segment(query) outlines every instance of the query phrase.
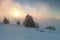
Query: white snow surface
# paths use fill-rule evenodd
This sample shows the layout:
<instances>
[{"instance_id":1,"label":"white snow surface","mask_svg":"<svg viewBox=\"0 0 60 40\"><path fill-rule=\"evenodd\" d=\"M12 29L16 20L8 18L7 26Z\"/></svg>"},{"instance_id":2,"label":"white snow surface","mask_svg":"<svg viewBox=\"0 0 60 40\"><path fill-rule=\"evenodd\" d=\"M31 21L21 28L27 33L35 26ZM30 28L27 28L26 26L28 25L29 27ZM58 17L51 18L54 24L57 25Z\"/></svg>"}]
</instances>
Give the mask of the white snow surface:
<instances>
[{"instance_id":1,"label":"white snow surface","mask_svg":"<svg viewBox=\"0 0 60 40\"><path fill-rule=\"evenodd\" d=\"M37 31L36 28L27 28L22 26L10 24L0 24L0 40L60 40L60 28L57 28L56 31L48 30L47 30L43 28L39 28ZM46 32L41 32L38 30L44 30Z\"/></svg>"}]
</instances>

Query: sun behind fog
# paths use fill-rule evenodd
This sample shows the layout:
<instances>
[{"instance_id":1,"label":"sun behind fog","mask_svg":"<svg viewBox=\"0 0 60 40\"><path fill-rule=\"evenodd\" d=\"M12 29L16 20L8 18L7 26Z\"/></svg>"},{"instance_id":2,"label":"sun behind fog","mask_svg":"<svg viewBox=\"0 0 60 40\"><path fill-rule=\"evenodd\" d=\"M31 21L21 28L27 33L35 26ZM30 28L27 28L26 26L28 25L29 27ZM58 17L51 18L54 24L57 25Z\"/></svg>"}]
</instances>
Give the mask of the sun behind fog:
<instances>
[{"instance_id":1,"label":"sun behind fog","mask_svg":"<svg viewBox=\"0 0 60 40\"><path fill-rule=\"evenodd\" d=\"M15 17L17 17L21 16L21 14L20 10L19 10L15 8L14 7L11 11L11 15Z\"/></svg>"},{"instance_id":2,"label":"sun behind fog","mask_svg":"<svg viewBox=\"0 0 60 40\"><path fill-rule=\"evenodd\" d=\"M20 17L24 17L25 15L23 11L17 8L12 8L10 11L10 15L11 17L15 17L19 18Z\"/></svg>"},{"instance_id":3,"label":"sun behind fog","mask_svg":"<svg viewBox=\"0 0 60 40\"><path fill-rule=\"evenodd\" d=\"M19 16L20 12L18 10L14 10L14 16L17 17Z\"/></svg>"}]
</instances>

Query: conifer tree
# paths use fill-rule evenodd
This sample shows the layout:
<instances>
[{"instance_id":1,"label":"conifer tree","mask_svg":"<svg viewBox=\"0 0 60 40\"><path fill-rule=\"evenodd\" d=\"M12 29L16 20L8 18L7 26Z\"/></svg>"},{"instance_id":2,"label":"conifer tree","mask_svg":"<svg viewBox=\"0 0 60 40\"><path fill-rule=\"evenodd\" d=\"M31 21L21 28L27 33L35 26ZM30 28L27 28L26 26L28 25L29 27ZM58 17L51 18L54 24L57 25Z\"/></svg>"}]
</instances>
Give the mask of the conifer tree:
<instances>
[{"instance_id":1,"label":"conifer tree","mask_svg":"<svg viewBox=\"0 0 60 40\"><path fill-rule=\"evenodd\" d=\"M18 25L20 25L20 21L18 19L17 24Z\"/></svg>"},{"instance_id":2,"label":"conifer tree","mask_svg":"<svg viewBox=\"0 0 60 40\"><path fill-rule=\"evenodd\" d=\"M3 22L5 24L9 24L9 21L5 16Z\"/></svg>"},{"instance_id":3,"label":"conifer tree","mask_svg":"<svg viewBox=\"0 0 60 40\"><path fill-rule=\"evenodd\" d=\"M36 25L34 21L32 16L28 15L27 15L23 24L24 25L27 27L30 27L35 28L36 26Z\"/></svg>"}]
</instances>

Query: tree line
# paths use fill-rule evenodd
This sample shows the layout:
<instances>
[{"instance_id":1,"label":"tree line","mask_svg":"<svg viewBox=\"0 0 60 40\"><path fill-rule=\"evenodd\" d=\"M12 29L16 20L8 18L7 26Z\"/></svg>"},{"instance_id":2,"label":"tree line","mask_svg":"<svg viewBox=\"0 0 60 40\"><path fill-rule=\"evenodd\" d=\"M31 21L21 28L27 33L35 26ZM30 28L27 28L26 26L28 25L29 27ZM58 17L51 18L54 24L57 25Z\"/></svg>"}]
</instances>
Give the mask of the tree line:
<instances>
[{"instance_id":1,"label":"tree line","mask_svg":"<svg viewBox=\"0 0 60 40\"><path fill-rule=\"evenodd\" d=\"M34 23L36 22L34 21L32 16L28 14L27 14L23 23L24 26L27 27L34 28L39 28L39 24L38 23ZM10 23L9 19L6 18L8 17L4 17L3 23L5 24L9 24ZM50 25L51 26L47 26L46 29L52 30L56 30L56 28L55 27ZM19 20L17 20L16 24L19 25L21 24ZM39 30L43 32L45 31ZM39 29L35 29L37 30Z\"/></svg>"},{"instance_id":2,"label":"tree line","mask_svg":"<svg viewBox=\"0 0 60 40\"><path fill-rule=\"evenodd\" d=\"M33 19L33 17L31 15L27 14L25 19L23 23L24 26L26 27L30 27L35 28L40 26L38 25L37 25ZM10 23L9 19L6 18L8 17L4 17L3 23L5 24L9 24ZM19 20L17 20L16 24L19 25L21 24Z\"/></svg>"}]
</instances>

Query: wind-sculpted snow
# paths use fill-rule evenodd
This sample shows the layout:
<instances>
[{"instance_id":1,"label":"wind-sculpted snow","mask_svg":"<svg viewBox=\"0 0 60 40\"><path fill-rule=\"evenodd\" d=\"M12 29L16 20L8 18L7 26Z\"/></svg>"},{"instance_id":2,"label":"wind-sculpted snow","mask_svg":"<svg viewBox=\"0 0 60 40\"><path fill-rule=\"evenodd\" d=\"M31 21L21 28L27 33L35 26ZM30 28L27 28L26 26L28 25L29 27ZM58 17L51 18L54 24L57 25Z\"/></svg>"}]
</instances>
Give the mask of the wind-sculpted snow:
<instances>
[{"instance_id":1,"label":"wind-sculpted snow","mask_svg":"<svg viewBox=\"0 0 60 40\"><path fill-rule=\"evenodd\" d=\"M0 40L60 40L60 28L55 31L49 30L47 30L43 28L36 28L38 29L34 28L26 28L22 26L15 25L9 24L8 25L4 24L0 24ZM45 32L40 32L39 30L43 30Z\"/></svg>"}]
</instances>

